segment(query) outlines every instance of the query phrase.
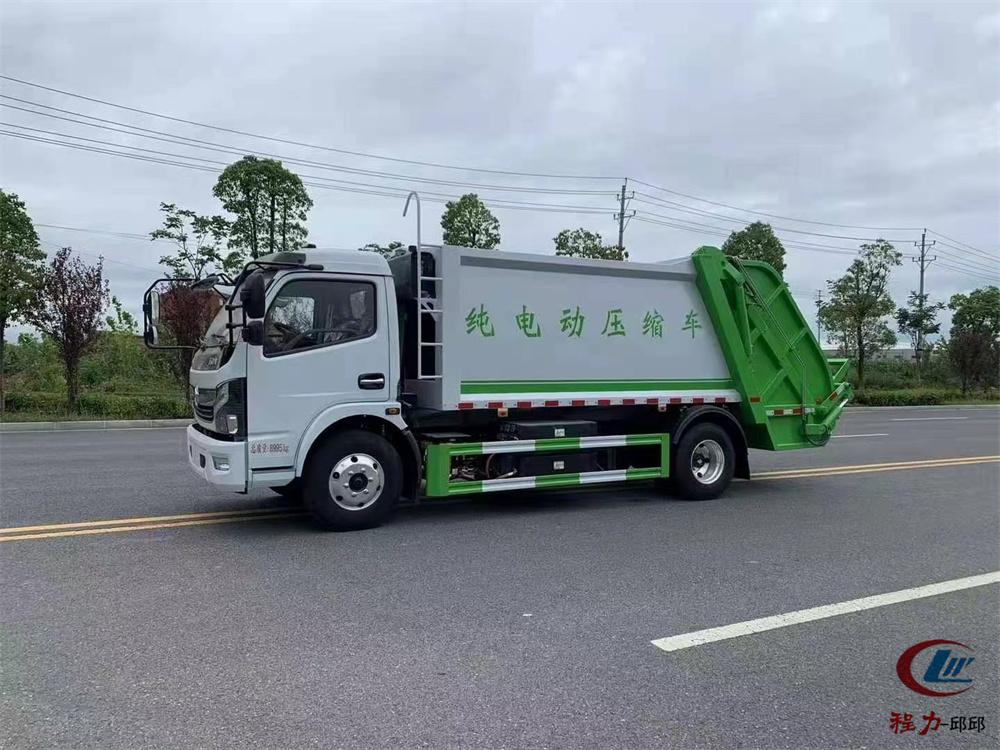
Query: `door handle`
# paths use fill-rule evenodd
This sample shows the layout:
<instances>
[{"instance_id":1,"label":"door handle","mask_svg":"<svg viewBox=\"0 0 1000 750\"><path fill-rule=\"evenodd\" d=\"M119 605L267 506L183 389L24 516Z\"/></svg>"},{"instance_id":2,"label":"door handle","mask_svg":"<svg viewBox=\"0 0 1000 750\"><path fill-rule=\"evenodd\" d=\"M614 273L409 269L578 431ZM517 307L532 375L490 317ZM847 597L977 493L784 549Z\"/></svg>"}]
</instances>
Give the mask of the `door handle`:
<instances>
[{"instance_id":1,"label":"door handle","mask_svg":"<svg viewBox=\"0 0 1000 750\"><path fill-rule=\"evenodd\" d=\"M379 390L385 387L385 376L381 373L367 373L358 376L358 384L359 388L369 390Z\"/></svg>"}]
</instances>

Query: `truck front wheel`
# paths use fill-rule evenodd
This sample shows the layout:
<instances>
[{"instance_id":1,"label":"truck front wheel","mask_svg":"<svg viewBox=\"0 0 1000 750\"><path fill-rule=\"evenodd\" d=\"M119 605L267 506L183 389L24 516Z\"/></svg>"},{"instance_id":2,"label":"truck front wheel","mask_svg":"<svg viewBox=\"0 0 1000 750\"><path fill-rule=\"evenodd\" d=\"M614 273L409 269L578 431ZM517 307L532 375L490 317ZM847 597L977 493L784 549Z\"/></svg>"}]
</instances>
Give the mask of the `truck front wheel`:
<instances>
[{"instance_id":1,"label":"truck front wheel","mask_svg":"<svg viewBox=\"0 0 1000 750\"><path fill-rule=\"evenodd\" d=\"M361 430L350 430L334 435L317 448L306 469L303 486L305 502L318 524L324 528L336 531L358 530L378 526L396 508L401 490L402 462L397 452L390 442L379 435Z\"/></svg>"},{"instance_id":2,"label":"truck front wheel","mask_svg":"<svg viewBox=\"0 0 1000 750\"><path fill-rule=\"evenodd\" d=\"M715 423L703 422L691 426L683 433L677 445L673 461L673 480L678 493L685 500L708 500L718 497L725 490L733 476L735 467L735 454L732 441L725 429Z\"/></svg>"}]
</instances>

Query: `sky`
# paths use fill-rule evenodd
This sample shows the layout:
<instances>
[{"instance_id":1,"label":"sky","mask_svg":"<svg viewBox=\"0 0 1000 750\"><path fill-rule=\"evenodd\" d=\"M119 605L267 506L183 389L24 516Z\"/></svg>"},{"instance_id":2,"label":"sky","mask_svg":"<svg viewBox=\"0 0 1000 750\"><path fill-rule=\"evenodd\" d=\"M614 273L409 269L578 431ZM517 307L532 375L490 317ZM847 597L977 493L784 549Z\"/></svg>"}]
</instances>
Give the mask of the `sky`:
<instances>
[{"instance_id":1,"label":"sky","mask_svg":"<svg viewBox=\"0 0 1000 750\"><path fill-rule=\"evenodd\" d=\"M0 69L26 84L0 79L0 186L24 199L47 253L68 244L90 262L102 254L113 293L135 312L169 245L143 239L161 223L159 204L166 201L210 215L222 211L211 189L222 166L246 153L278 155L310 184L309 240L321 247L356 248L369 242L416 241L414 216L402 217L404 192L416 188L423 198L423 242L440 242L441 200L472 191L487 199L501 223L501 250L553 253L552 238L563 228L585 227L617 241L617 194L626 177L631 212L624 240L633 261L653 262L687 254L703 244L721 245L729 232L755 220L769 221L788 247L786 280L811 322L816 291L844 271L860 242L882 235L911 257L925 227L933 258L925 280L933 301L998 280L1000 252L1000 6L995 3L726 3L434 2L389 3L59 2L6 0L0 7ZM890 284L897 305L917 286L918 265L907 257ZM275 142L127 110L122 107L309 145ZM17 137L26 136L174 162L157 163ZM158 140L138 136L135 126L159 132Z\"/></svg>"}]
</instances>

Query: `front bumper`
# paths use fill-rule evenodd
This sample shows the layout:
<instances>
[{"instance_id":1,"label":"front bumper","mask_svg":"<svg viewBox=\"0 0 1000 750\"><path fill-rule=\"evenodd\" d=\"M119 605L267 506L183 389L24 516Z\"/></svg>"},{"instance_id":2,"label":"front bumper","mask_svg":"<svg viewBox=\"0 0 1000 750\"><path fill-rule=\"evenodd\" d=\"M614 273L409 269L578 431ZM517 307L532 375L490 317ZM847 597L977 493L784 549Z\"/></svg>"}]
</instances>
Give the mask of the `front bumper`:
<instances>
[{"instance_id":1,"label":"front bumper","mask_svg":"<svg viewBox=\"0 0 1000 750\"><path fill-rule=\"evenodd\" d=\"M216 486L238 492L245 492L247 485L246 456L246 443L217 440L206 435L191 425L187 429L187 442L189 463L193 471L208 482Z\"/></svg>"}]
</instances>

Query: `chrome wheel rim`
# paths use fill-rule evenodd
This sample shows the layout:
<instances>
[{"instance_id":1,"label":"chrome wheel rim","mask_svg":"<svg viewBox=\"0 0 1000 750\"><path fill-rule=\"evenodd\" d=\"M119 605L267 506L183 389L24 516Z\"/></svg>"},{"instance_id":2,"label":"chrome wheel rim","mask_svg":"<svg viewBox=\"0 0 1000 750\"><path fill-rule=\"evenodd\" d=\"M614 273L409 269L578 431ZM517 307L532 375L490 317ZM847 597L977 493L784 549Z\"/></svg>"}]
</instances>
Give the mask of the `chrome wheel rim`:
<instances>
[{"instance_id":1,"label":"chrome wheel rim","mask_svg":"<svg viewBox=\"0 0 1000 750\"><path fill-rule=\"evenodd\" d=\"M330 497L340 507L349 511L359 511L369 507L379 499L385 484L385 476L381 463L370 455L362 453L355 453L344 457L332 469L328 482Z\"/></svg>"},{"instance_id":2,"label":"chrome wheel rim","mask_svg":"<svg viewBox=\"0 0 1000 750\"><path fill-rule=\"evenodd\" d=\"M690 469L697 482L706 485L714 484L722 475L725 468L725 454L720 444L713 440L707 439L697 443L692 452L690 462Z\"/></svg>"}]
</instances>

